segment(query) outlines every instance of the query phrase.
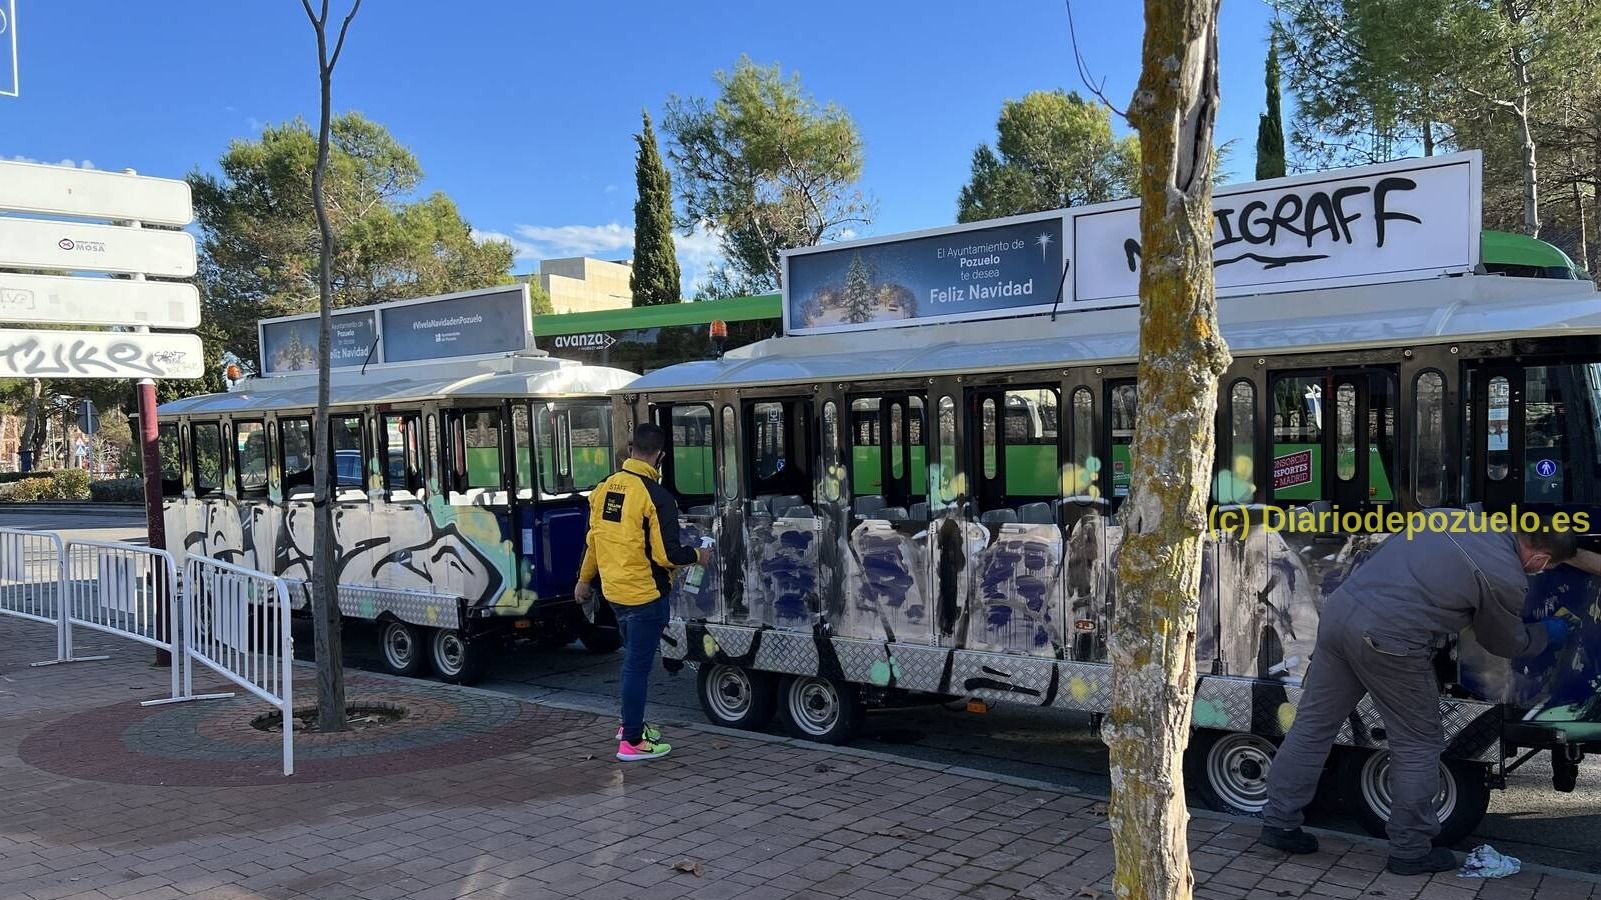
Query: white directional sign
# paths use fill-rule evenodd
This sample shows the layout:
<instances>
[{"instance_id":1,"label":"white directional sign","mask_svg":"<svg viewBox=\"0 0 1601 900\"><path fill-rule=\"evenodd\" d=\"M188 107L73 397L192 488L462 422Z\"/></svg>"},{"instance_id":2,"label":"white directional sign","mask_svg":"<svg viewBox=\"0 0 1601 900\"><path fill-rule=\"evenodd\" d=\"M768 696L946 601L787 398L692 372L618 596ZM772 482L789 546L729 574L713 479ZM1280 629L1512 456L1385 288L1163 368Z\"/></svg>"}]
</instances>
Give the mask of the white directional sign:
<instances>
[{"instance_id":1,"label":"white directional sign","mask_svg":"<svg viewBox=\"0 0 1601 900\"><path fill-rule=\"evenodd\" d=\"M55 330L33 331L0 329L0 377L56 378L187 379L200 377L205 373L201 340L193 334L97 332Z\"/></svg>"},{"instance_id":2,"label":"white directional sign","mask_svg":"<svg viewBox=\"0 0 1601 900\"><path fill-rule=\"evenodd\" d=\"M0 209L37 214L140 221L144 223L179 226L188 224L193 218L191 191L187 182L63 166L0 161Z\"/></svg>"},{"instance_id":3,"label":"white directional sign","mask_svg":"<svg viewBox=\"0 0 1601 900\"><path fill-rule=\"evenodd\" d=\"M0 267L146 274L184 278L193 276L197 269L195 240L188 232L84 224L32 219L0 218Z\"/></svg>"},{"instance_id":4,"label":"white directional sign","mask_svg":"<svg viewBox=\"0 0 1601 900\"><path fill-rule=\"evenodd\" d=\"M200 319L198 290L191 284L174 282L132 281L123 279L26 275L0 271L0 322L31 323L128 325L187 329L197 327Z\"/></svg>"}]
</instances>

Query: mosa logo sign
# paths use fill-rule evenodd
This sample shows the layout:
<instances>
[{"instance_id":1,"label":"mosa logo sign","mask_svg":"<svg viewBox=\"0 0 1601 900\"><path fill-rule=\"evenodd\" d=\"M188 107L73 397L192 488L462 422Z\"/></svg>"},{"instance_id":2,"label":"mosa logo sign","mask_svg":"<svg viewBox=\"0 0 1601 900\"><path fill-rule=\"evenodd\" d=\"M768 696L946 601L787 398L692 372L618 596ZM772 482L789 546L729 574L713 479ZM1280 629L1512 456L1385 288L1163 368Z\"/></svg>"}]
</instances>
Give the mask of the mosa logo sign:
<instances>
[{"instance_id":1,"label":"mosa logo sign","mask_svg":"<svg viewBox=\"0 0 1601 900\"><path fill-rule=\"evenodd\" d=\"M63 238L58 241L58 246L61 250L71 252L106 253L106 243L99 241L85 241Z\"/></svg>"},{"instance_id":2,"label":"mosa logo sign","mask_svg":"<svg viewBox=\"0 0 1601 900\"><path fill-rule=\"evenodd\" d=\"M18 97L18 68L15 0L0 0L0 96Z\"/></svg>"}]
</instances>

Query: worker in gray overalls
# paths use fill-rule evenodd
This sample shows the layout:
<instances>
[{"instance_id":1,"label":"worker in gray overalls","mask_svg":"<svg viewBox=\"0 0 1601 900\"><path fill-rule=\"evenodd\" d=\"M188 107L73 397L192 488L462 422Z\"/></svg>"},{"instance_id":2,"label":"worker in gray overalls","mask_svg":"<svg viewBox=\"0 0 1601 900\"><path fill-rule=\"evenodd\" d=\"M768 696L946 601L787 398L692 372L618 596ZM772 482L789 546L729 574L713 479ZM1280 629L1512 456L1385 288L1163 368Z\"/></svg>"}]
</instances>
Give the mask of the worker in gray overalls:
<instances>
[{"instance_id":1,"label":"worker in gray overalls","mask_svg":"<svg viewBox=\"0 0 1601 900\"><path fill-rule=\"evenodd\" d=\"M1555 616L1530 625L1522 622L1529 576L1572 559L1578 544L1574 533L1543 530L1530 532L1425 532L1411 537L1391 536L1329 596L1322 611L1315 646L1293 724L1271 765L1260 843L1292 853L1316 853L1318 839L1300 828L1304 808L1312 799L1331 747L1341 727L1366 692L1371 695L1382 718L1392 758L1390 768L1392 808L1387 827L1390 842L1389 871L1407 876L1455 869L1454 853L1431 845L1440 828L1434 805L1439 786L1439 762L1444 745L1434 653L1450 637L1471 624L1476 641L1491 653L1507 658L1536 654L1565 640L1569 623Z\"/></svg>"}]
</instances>

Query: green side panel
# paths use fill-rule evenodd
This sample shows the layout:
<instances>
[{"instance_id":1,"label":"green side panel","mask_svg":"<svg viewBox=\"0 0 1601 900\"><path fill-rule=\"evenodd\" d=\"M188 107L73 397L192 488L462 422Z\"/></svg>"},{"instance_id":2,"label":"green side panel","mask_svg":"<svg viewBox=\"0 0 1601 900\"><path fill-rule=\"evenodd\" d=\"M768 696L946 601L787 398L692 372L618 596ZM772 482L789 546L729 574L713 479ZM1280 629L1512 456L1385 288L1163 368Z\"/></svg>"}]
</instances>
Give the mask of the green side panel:
<instances>
[{"instance_id":1,"label":"green side panel","mask_svg":"<svg viewBox=\"0 0 1601 900\"><path fill-rule=\"evenodd\" d=\"M686 448L674 448L674 486L681 494L702 495L709 495L714 493L713 473L714 469L712 447L688 447Z\"/></svg>"},{"instance_id":2,"label":"green side panel","mask_svg":"<svg viewBox=\"0 0 1601 900\"><path fill-rule=\"evenodd\" d=\"M1486 230L1481 232L1481 262L1490 265L1513 265L1571 269L1573 264L1570 258L1556 246L1525 235L1496 231Z\"/></svg>"},{"instance_id":3,"label":"green side panel","mask_svg":"<svg viewBox=\"0 0 1601 900\"><path fill-rule=\"evenodd\" d=\"M1381 502L1392 502L1394 497L1387 471L1377 447L1370 445L1369 462L1369 472L1370 500Z\"/></svg>"},{"instance_id":4,"label":"green side panel","mask_svg":"<svg viewBox=\"0 0 1601 900\"><path fill-rule=\"evenodd\" d=\"M573 452L573 474L575 484L581 486L594 485L608 476L612 470L611 452L609 448L595 447L574 447Z\"/></svg>"},{"instance_id":5,"label":"green side panel","mask_svg":"<svg viewBox=\"0 0 1601 900\"><path fill-rule=\"evenodd\" d=\"M691 301L653 306L574 313L539 315L533 317L535 338L573 334L657 328L708 323L715 320L729 322L780 318L782 314L781 296L777 294L764 294L695 302Z\"/></svg>"},{"instance_id":6,"label":"green side panel","mask_svg":"<svg viewBox=\"0 0 1601 900\"><path fill-rule=\"evenodd\" d=\"M1129 445L1123 444L1114 444L1112 448L1112 493L1113 497L1124 497L1128 496L1131 479L1132 465Z\"/></svg>"},{"instance_id":7,"label":"green side panel","mask_svg":"<svg viewBox=\"0 0 1601 900\"><path fill-rule=\"evenodd\" d=\"M517 474L517 484L520 489L533 489L535 485L531 458L528 453L519 451L515 455Z\"/></svg>"},{"instance_id":8,"label":"green side panel","mask_svg":"<svg viewBox=\"0 0 1601 900\"><path fill-rule=\"evenodd\" d=\"M499 485L501 479L499 450L495 448L467 448L466 453L469 486L488 487Z\"/></svg>"},{"instance_id":9,"label":"green side panel","mask_svg":"<svg viewBox=\"0 0 1601 900\"><path fill-rule=\"evenodd\" d=\"M1055 497L1059 494L1060 476L1055 445L1020 445L1006 447L1006 482L1005 491L1008 497L1037 496Z\"/></svg>"},{"instance_id":10,"label":"green side panel","mask_svg":"<svg viewBox=\"0 0 1601 900\"><path fill-rule=\"evenodd\" d=\"M857 446L852 449L852 490L856 496L879 494L883 492L880 448L873 446L863 447Z\"/></svg>"},{"instance_id":11,"label":"green side panel","mask_svg":"<svg viewBox=\"0 0 1601 900\"><path fill-rule=\"evenodd\" d=\"M1321 445L1313 443L1280 443L1273 446L1274 463L1270 471L1271 484L1275 485L1271 495L1274 499L1315 501L1322 499L1321 474L1322 470ZM1277 487L1280 470L1292 462L1299 467L1300 461L1288 458L1303 453L1310 453L1305 472L1285 473L1285 477L1294 478L1298 483Z\"/></svg>"}]
</instances>

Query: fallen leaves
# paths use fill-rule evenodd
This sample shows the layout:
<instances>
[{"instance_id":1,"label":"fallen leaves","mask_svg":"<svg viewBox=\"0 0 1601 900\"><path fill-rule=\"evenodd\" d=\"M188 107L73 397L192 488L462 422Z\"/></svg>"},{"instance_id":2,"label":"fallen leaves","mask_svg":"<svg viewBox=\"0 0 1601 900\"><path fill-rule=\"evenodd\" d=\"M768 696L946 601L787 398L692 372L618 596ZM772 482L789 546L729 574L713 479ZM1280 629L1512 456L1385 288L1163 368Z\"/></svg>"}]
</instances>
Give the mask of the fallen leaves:
<instances>
[{"instance_id":1,"label":"fallen leaves","mask_svg":"<svg viewBox=\"0 0 1601 900\"><path fill-rule=\"evenodd\" d=\"M689 858L685 858L671 864L671 869L676 872L687 873L693 874L697 877L703 877L705 870L705 865L703 861Z\"/></svg>"}]
</instances>

